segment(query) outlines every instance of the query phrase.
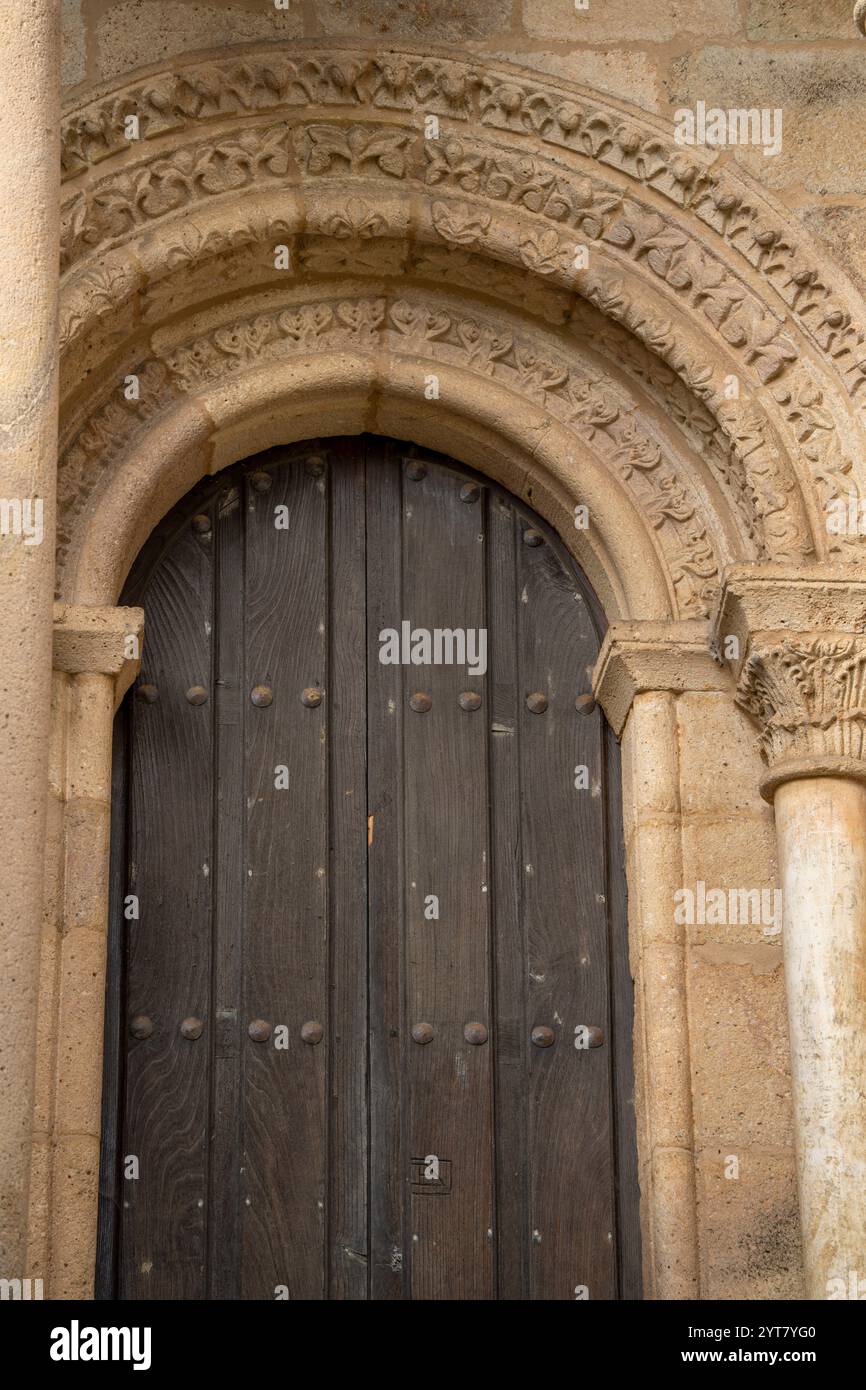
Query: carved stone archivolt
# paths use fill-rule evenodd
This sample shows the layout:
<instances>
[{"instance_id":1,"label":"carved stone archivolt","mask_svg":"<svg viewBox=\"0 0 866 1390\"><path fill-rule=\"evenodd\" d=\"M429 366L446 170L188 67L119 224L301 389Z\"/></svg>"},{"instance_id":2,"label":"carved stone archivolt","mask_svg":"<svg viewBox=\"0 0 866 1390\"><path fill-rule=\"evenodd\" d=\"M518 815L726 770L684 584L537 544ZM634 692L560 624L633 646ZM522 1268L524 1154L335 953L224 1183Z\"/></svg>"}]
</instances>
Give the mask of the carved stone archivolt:
<instances>
[{"instance_id":1,"label":"carved stone archivolt","mask_svg":"<svg viewBox=\"0 0 866 1390\"><path fill-rule=\"evenodd\" d=\"M98 510L98 497L161 420L205 401L213 387L293 361L292 391L304 391L304 368L315 358L365 355L374 362L376 400L395 389L391 377L417 363L417 442L424 415L441 408L424 382L440 365L500 388L502 438L522 415L560 449L562 505L581 502L581 461L591 453L611 477L611 508L623 507L621 525L640 529L664 572L671 617L706 615L723 565L739 558L804 563L825 558L860 560L862 539L827 532L827 503L860 493L866 437L866 344L857 295L815 253L804 233L731 165L719 168L699 150L683 153L660 123L564 83L502 64L475 65L448 54L370 53L291 46L239 52L140 79L69 113L64 125L63 382L60 542L61 592L74 598L75 556ZM129 376L137 378L137 397L123 394ZM640 593L638 574L623 584Z\"/></svg>"}]
</instances>

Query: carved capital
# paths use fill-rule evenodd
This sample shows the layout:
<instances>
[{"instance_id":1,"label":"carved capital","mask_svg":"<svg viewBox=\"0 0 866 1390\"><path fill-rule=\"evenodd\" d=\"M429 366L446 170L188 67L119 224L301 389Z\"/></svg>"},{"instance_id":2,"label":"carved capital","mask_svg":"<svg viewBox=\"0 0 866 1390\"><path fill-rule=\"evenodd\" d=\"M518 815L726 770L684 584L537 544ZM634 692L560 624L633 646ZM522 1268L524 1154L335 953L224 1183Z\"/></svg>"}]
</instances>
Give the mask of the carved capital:
<instances>
[{"instance_id":1,"label":"carved capital","mask_svg":"<svg viewBox=\"0 0 866 1390\"><path fill-rule=\"evenodd\" d=\"M711 627L713 648L723 661L733 667L737 681L736 702L753 717L759 728L760 746L768 768L760 787L767 801L783 781L809 776L846 776L866 779L866 579L840 576L839 571L817 566L796 570L772 566L736 566L727 574Z\"/></svg>"},{"instance_id":2,"label":"carved capital","mask_svg":"<svg viewBox=\"0 0 866 1390\"><path fill-rule=\"evenodd\" d=\"M737 702L759 722L761 746L771 772L785 762L828 764L828 773L843 770L841 764L866 758L866 637L834 640L798 632L780 642L753 643L737 684ZM866 778L866 760L860 775ZM774 776L774 787L782 777Z\"/></svg>"}]
</instances>

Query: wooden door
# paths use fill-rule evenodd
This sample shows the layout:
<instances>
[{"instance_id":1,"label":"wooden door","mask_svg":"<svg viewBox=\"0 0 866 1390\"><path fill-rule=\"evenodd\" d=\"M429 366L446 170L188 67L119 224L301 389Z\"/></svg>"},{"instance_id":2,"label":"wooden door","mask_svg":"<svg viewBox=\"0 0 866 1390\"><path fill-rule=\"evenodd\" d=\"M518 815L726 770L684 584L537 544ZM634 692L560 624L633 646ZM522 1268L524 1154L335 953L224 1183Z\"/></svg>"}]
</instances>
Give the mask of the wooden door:
<instances>
[{"instance_id":1,"label":"wooden door","mask_svg":"<svg viewBox=\"0 0 866 1390\"><path fill-rule=\"evenodd\" d=\"M447 460L410 446L366 436L269 451L205 482L158 527L135 566L122 601L145 606L146 638L141 675L117 719L98 1291L102 1297L194 1299L604 1299L640 1297L631 1059L631 986L627 967L617 745L587 696L601 620L593 595L554 535L518 501Z\"/></svg>"}]
</instances>

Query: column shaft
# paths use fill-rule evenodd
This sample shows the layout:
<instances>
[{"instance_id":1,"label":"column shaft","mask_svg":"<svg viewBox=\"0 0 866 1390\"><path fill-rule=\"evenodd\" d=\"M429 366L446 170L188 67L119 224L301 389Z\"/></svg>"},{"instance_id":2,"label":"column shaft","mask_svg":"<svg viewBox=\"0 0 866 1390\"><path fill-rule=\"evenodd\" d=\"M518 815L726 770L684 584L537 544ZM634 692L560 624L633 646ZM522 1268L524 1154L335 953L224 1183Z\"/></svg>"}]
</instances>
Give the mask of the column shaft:
<instances>
[{"instance_id":1,"label":"column shaft","mask_svg":"<svg viewBox=\"0 0 866 1390\"><path fill-rule=\"evenodd\" d=\"M784 900L783 940L793 1072L800 1205L809 1298L849 1297L853 1280L866 1279L866 941L866 785L849 778L821 777L786 781L777 788L774 801Z\"/></svg>"},{"instance_id":2,"label":"column shaft","mask_svg":"<svg viewBox=\"0 0 866 1390\"><path fill-rule=\"evenodd\" d=\"M0 842L3 854L3 891L0 897L0 977L4 985L0 1017L0 1271L7 1277L25 1276L23 1268L33 1093L50 709L57 427L57 323L59 239L59 6L56 0L6 0L0 11L0 184L3 190L0 231L0 571L3 580L0 619Z\"/></svg>"}]
</instances>

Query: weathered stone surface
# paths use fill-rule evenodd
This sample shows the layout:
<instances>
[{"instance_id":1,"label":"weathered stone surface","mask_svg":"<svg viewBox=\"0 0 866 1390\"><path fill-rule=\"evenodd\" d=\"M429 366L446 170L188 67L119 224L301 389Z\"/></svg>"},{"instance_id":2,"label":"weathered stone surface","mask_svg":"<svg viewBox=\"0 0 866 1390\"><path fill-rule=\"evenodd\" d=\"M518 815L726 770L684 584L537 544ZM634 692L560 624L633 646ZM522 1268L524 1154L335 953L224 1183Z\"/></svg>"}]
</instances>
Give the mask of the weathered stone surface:
<instances>
[{"instance_id":1,"label":"weathered stone surface","mask_svg":"<svg viewBox=\"0 0 866 1390\"><path fill-rule=\"evenodd\" d=\"M467 4L459 0L314 0L315 32L333 35L364 35L429 41L434 43L459 42L492 35L505 35L512 29L512 0L487 0L483 3Z\"/></svg>"},{"instance_id":2,"label":"weathered stone surface","mask_svg":"<svg viewBox=\"0 0 866 1390\"><path fill-rule=\"evenodd\" d=\"M817 566L802 570L750 570L739 566L729 572L713 618L713 643L719 650L732 634L738 650L730 663L737 676L737 701L758 725L761 750L769 768L762 781L762 792L769 800L780 782L794 776L847 776L866 779L866 709L861 692L866 661L866 643L862 637L866 612L866 581L859 577L843 581L836 572Z\"/></svg>"},{"instance_id":3,"label":"weathered stone surface","mask_svg":"<svg viewBox=\"0 0 866 1390\"><path fill-rule=\"evenodd\" d=\"M43 1279L43 1292L46 1296L50 1283L47 1278L52 1216L51 1187L51 1173L53 1158L53 1146L50 1138L42 1134L36 1134L32 1143L28 1216L26 1277Z\"/></svg>"},{"instance_id":4,"label":"weathered stone surface","mask_svg":"<svg viewBox=\"0 0 866 1390\"><path fill-rule=\"evenodd\" d=\"M866 1210L862 1198L862 1175L866 1167L866 1112L851 1099L861 1094L866 1073L866 945L863 928L863 904L866 891L866 784L848 777L806 776L780 784L774 798L785 909L784 944L796 1129L798 1177L809 1298L826 1298L833 1279L846 1287L851 1269L861 1269L866 1246Z\"/></svg>"},{"instance_id":5,"label":"weathered stone surface","mask_svg":"<svg viewBox=\"0 0 866 1390\"><path fill-rule=\"evenodd\" d=\"M594 675L595 694L616 734L621 732L635 697L639 692L666 690L675 692L725 689L729 684L728 673L713 660L709 650L706 626L700 623L630 623L620 621L609 626L600 652Z\"/></svg>"},{"instance_id":6,"label":"weathered stone surface","mask_svg":"<svg viewBox=\"0 0 866 1390\"><path fill-rule=\"evenodd\" d=\"M739 144L730 148L731 156L769 189L803 189L822 196L866 192L866 167L862 155L862 113L866 95L866 69L861 46L852 43L852 52L745 49L710 45L674 59L665 82L671 115L702 100L707 107L782 110L782 140L780 153L766 156L760 147Z\"/></svg>"},{"instance_id":7,"label":"weathered stone surface","mask_svg":"<svg viewBox=\"0 0 866 1390\"><path fill-rule=\"evenodd\" d=\"M284 41L302 36L301 9L295 4L289 9L277 9L271 2L258 5L188 3L184 0L121 0L96 18L92 30L96 44L97 80L153 64L171 55L199 49L203 50L260 40Z\"/></svg>"},{"instance_id":8,"label":"weathered stone surface","mask_svg":"<svg viewBox=\"0 0 866 1390\"><path fill-rule=\"evenodd\" d=\"M757 787L762 769L755 730L750 720L734 709L730 695L694 692L683 695L677 703L677 712L682 763L682 794L684 815L699 814L706 817L736 817L744 813L760 814L761 802ZM744 769L749 769L752 776L744 776Z\"/></svg>"},{"instance_id":9,"label":"weathered stone surface","mask_svg":"<svg viewBox=\"0 0 866 1390\"><path fill-rule=\"evenodd\" d=\"M645 38L660 43L688 33L703 38L735 35L740 29L739 8L735 0L673 0L662 8L635 5L628 0L590 0L586 9L577 9L573 0L523 0L523 23L528 34L573 43L635 42Z\"/></svg>"},{"instance_id":10,"label":"weathered stone surface","mask_svg":"<svg viewBox=\"0 0 866 1390\"><path fill-rule=\"evenodd\" d=\"M842 584L836 575L816 567L806 571L735 568L728 574L713 623L715 644L723 633L737 632L738 699L756 721L768 770L761 783L764 796L773 800L779 847L779 874L784 903L783 941L792 1070L798 1174L808 1297L826 1298L831 1279L845 1280L866 1253L866 1219L859 1187L866 1160L866 1127L862 1107L850 1104L866 1073L866 951L863 934L863 902L866 879L863 830L866 825L866 713L862 692L866 654L862 634L866 588L860 578Z\"/></svg>"},{"instance_id":11,"label":"weathered stone surface","mask_svg":"<svg viewBox=\"0 0 866 1390\"><path fill-rule=\"evenodd\" d=\"M734 816L715 816L697 811L682 824L683 885L695 893L698 882L704 884L705 891L719 889L726 895L727 908L724 921L695 921L683 927L691 944L713 943L728 947L742 944L779 946L781 941L781 921L763 921L762 915L765 905L774 916L778 900L772 896L778 886L775 832L771 810L765 806L756 807L755 814L738 813ZM764 892L764 900L731 898L732 893ZM703 917L719 915L705 910Z\"/></svg>"},{"instance_id":12,"label":"weathered stone surface","mask_svg":"<svg viewBox=\"0 0 866 1390\"><path fill-rule=\"evenodd\" d=\"M59 8L52 0L7 3L0 7L0 177L4 191L0 222L0 392L0 498L44 511L43 538L33 545L4 517L0 651L2 688L0 720L0 841L3 851L3 889L0 898L0 980L3 986L0 1033L0 1267L7 1278L21 1276L26 1253L26 1221L42 915L45 816L51 700L50 619L46 590L53 585L57 424L58 189L60 59Z\"/></svg>"},{"instance_id":13,"label":"weathered stone surface","mask_svg":"<svg viewBox=\"0 0 866 1390\"><path fill-rule=\"evenodd\" d=\"M779 40L784 41L820 39L852 39L856 33L853 16L854 5L847 0L747 0L746 36L753 41Z\"/></svg>"},{"instance_id":14,"label":"weathered stone surface","mask_svg":"<svg viewBox=\"0 0 866 1390\"><path fill-rule=\"evenodd\" d=\"M781 942L778 938L771 942L727 946L709 941L687 951L690 1024L693 1031L692 1061L695 1126L700 1144L718 1140L737 1145L784 1147L792 1141L792 1090L788 1054L787 1024Z\"/></svg>"},{"instance_id":15,"label":"weathered stone surface","mask_svg":"<svg viewBox=\"0 0 866 1390\"><path fill-rule=\"evenodd\" d=\"M107 856L109 845L109 808L106 802L79 800L68 805L66 819L66 858L64 931L80 928L96 933L104 933L107 919Z\"/></svg>"},{"instance_id":16,"label":"weathered stone surface","mask_svg":"<svg viewBox=\"0 0 866 1390\"><path fill-rule=\"evenodd\" d=\"M61 1134L99 1133L99 1127L93 1125L93 1115L100 1105L101 1081L92 1060L101 1058L103 1026L101 1004L104 997L105 949L105 933L75 927L63 937L59 982L58 1044L60 1077L57 1093L56 1127Z\"/></svg>"},{"instance_id":17,"label":"weathered stone surface","mask_svg":"<svg viewBox=\"0 0 866 1390\"><path fill-rule=\"evenodd\" d=\"M790 1152L750 1147L737 1151L735 1146L724 1144L702 1150L698 1157L699 1186L702 1216L701 1237L704 1277L703 1297L735 1300L746 1288L755 1299L793 1299L805 1297L795 1175ZM731 1157L738 1159L739 1175L735 1180L724 1176Z\"/></svg>"},{"instance_id":18,"label":"weathered stone surface","mask_svg":"<svg viewBox=\"0 0 866 1390\"><path fill-rule=\"evenodd\" d=\"M585 47L574 47L568 51L513 48L499 52L492 52L489 42L475 45L485 56L502 58L526 67L530 70L562 77L593 90L598 90L630 101L648 111L656 112L662 109L663 96L659 68L654 54L633 49L609 50Z\"/></svg>"},{"instance_id":19,"label":"weathered stone surface","mask_svg":"<svg viewBox=\"0 0 866 1390\"><path fill-rule=\"evenodd\" d=\"M141 609L116 607L104 608L57 603L54 609L54 627L53 658L54 670L69 673L97 672L119 678L126 663L136 660L131 654L130 641L140 646L145 618Z\"/></svg>"},{"instance_id":20,"label":"weathered stone surface","mask_svg":"<svg viewBox=\"0 0 866 1390\"><path fill-rule=\"evenodd\" d=\"M62 0L61 17L61 80L64 88L74 87L86 79L86 26L83 11L84 0Z\"/></svg>"},{"instance_id":21,"label":"weathered stone surface","mask_svg":"<svg viewBox=\"0 0 866 1390\"><path fill-rule=\"evenodd\" d=\"M257 448L312 434L368 429L425 443L492 475L548 517L590 576L611 618L660 620L674 641L667 653L641 623L598 679L600 700L622 737L632 965L636 984L635 1066L647 1292L660 1297L787 1297L801 1293L780 937L753 923L674 924L673 892L691 884L741 889L776 885L771 809L761 800L758 731L731 702L732 673L711 661L704 622L675 622L709 606L727 560L789 559L797 573L827 542L819 521L827 487L855 488L865 454L855 411L863 395L861 312L811 231L837 252L863 286L863 54L847 1L699 0L653 9L613 0L578 11L571 0L460 4L455 0L292 0L288 11L248 0L64 0L65 81L101 80L131 69L162 67L150 106L145 84L131 86L153 125L138 151L119 143L113 97L82 112L65 146L73 196L64 243L71 265L64 306L63 592L75 598L58 631L41 972L36 1122L56 1146L52 1211L45 1137L37 1138L31 1183L31 1259L53 1244L53 1292L89 1293L93 1254L111 691L113 673L122 619L110 606L148 530L195 481ZM784 148L776 160L741 149L703 193L706 158L672 146L670 116L677 103L783 107ZM785 590L781 626L834 625L858 590L833 561L817 595L798 580ZM257 41L241 63L206 61L199 89L219 94L212 105L175 99L186 53ZM311 96L268 75L300 54L323 65ZM444 117L450 149L429 164L418 132L431 105ZM145 401L116 409L118 381L144 361ZM364 155L381 126L403 144L382 168ZM569 80L594 92L592 136L572 105ZM310 122L332 127L332 156L311 160ZM590 245L590 272L576 281L568 256L578 238ZM273 244L286 239L294 262L284 284L273 268ZM759 187L780 189L795 216L785 219L760 198ZM722 396L722 380L734 370L748 397L736 408ZM433 371L444 389L432 409L423 402L424 377ZM360 306L388 302L372 328L358 328ZM736 1184L720 1176L734 1147L742 1163ZM589 503L590 532L574 529L575 503ZM68 1035L58 1045L55 982ZM816 960L799 962L792 1000ZM107 625L92 632L93 603ZM304 34L303 51L279 41Z\"/></svg>"},{"instance_id":22,"label":"weathered stone surface","mask_svg":"<svg viewBox=\"0 0 866 1390\"><path fill-rule=\"evenodd\" d=\"M866 200L860 199L856 206L830 204L795 208L795 213L809 231L824 242L831 253L864 294L866 294Z\"/></svg>"},{"instance_id":23,"label":"weathered stone surface","mask_svg":"<svg viewBox=\"0 0 866 1390\"><path fill-rule=\"evenodd\" d=\"M65 1134L58 1137L53 1152L52 1175L53 1193L63 1193L63 1200L53 1205L50 1253L51 1287L55 1298L79 1299L91 1298L96 1245L96 1227L92 1217L98 1194L99 1164L99 1138L89 1134Z\"/></svg>"}]
</instances>

